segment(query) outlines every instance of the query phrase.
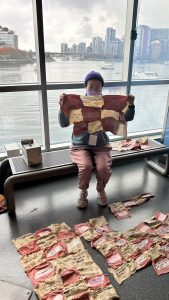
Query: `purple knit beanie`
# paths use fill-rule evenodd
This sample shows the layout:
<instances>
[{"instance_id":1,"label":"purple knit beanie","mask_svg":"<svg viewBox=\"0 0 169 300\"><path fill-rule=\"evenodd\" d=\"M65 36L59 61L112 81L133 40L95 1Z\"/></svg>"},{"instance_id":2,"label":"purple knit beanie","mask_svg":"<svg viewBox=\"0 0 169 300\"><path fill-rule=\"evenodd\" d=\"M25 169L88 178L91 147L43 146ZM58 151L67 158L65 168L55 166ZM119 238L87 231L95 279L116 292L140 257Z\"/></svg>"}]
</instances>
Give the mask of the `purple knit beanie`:
<instances>
[{"instance_id":1,"label":"purple knit beanie","mask_svg":"<svg viewBox=\"0 0 169 300\"><path fill-rule=\"evenodd\" d=\"M90 72L86 75L84 82L86 88L87 84L87 82L90 80L95 79L100 81L102 85L103 88L104 84L104 80L102 76L99 72L92 71Z\"/></svg>"}]
</instances>

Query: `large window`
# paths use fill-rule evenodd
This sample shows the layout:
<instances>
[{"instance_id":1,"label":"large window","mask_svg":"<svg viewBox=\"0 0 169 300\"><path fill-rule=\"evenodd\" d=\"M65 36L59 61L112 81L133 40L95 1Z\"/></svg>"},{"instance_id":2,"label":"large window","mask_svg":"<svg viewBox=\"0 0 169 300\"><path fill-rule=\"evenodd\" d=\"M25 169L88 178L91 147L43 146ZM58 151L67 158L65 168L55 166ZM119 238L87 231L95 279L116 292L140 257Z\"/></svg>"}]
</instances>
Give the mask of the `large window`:
<instances>
[{"instance_id":1,"label":"large window","mask_svg":"<svg viewBox=\"0 0 169 300\"><path fill-rule=\"evenodd\" d=\"M46 62L46 66L47 78L50 82L60 82L83 81L85 77L86 74L92 70L96 70L96 71L101 73L104 78L105 82L107 80L111 80L115 81L118 80L122 80L122 68L123 62L121 61L114 61L113 66L113 68L110 68L110 64L109 63L105 64L105 69L103 69L103 62L102 60L90 61L86 60L80 61L81 60L72 61L74 60L70 60L68 61Z\"/></svg>"},{"instance_id":2,"label":"large window","mask_svg":"<svg viewBox=\"0 0 169 300\"><path fill-rule=\"evenodd\" d=\"M24 1L10 0L8 1L2 0L0 10L0 64L0 84L19 84L37 82L36 65L35 45L33 19L32 4L32 0Z\"/></svg>"},{"instance_id":3,"label":"large window","mask_svg":"<svg viewBox=\"0 0 169 300\"><path fill-rule=\"evenodd\" d=\"M96 0L76 1L61 1L49 0L47 1L43 1L44 19L44 31L46 58L47 80L49 82L82 81L87 72L94 70L101 72L106 80L122 80L122 69L124 42L126 18L127 0L115 1L110 0L100 1Z\"/></svg>"},{"instance_id":4,"label":"large window","mask_svg":"<svg viewBox=\"0 0 169 300\"><path fill-rule=\"evenodd\" d=\"M40 112L38 96L38 92L16 92L14 93L4 93L0 95L0 152L4 152L5 150L3 146L4 144L15 143L19 146L22 138L32 137L36 139L42 145L41 127L40 118Z\"/></svg>"},{"instance_id":5,"label":"large window","mask_svg":"<svg viewBox=\"0 0 169 300\"><path fill-rule=\"evenodd\" d=\"M59 103L60 95L66 90L58 90L56 91L48 91L49 112L49 119L50 133L50 137L51 145L66 143L70 143L71 139L72 126L70 126L65 128L61 128L61 127L59 124L58 117L59 107ZM69 90L70 93L81 93L81 90Z\"/></svg>"},{"instance_id":6,"label":"large window","mask_svg":"<svg viewBox=\"0 0 169 300\"><path fill-rule=\"evenodd\" d=\"M25 64L19 63L14 63L10 64L9 62L7 63L0 64L0 84L4 85L4 84L8 85L7 84L11 85L12 84L17 84L32 83L37 81L37 73L35 65L31 63L23 63Z\"/></svg>"},{"instance_id":7,"label":"large window","mask_svg":"<svg viewBox=\"0 0 169 300\"><path fill-rule=\"evenodd\" d=\"M168 0L150 0L152 1L140 0L140 7L138 16L137 31L137 39L135 44L134 59L133 79L151 80L164 79L169 79L169 31L168 4Z\"/></svg>"},{"instance_id":8,"label":"large window","mask_svg":"<svg viewBox=\"0 0 169 300\"><path fill-rule=\"evenodd\" d=\"M131 89L131 93L135 95L136 113L134 121L128 123L128 132L133 135L138 134L142 135L143 131L161 131L163 126L169 83L169 37L168 0L161 0L139 1L139 8L137 12L137 1L133 0L102 0L84 1L72 0L68 1L62 0L31 0L23 1L11 0L7 1L2 0L0 12L0 133L0 153L4 152L3 145L12 142L20 143L21 138L28 137L34 137L46 150L70 143L72 127L61 128L58 122L59 98L62 93L72 93L81 94L85 93L83 82L86 74L92 70L99 71L103 76L107 86L103 89L103 94L124 94ZM132 42L130 46L131 28L135 22L137 15L137 39L135 43L133 70L132 69ZM148 79L154 82L144 82ZM129 80L132 73L132 81Z\"/></svg>"},{"instance_id":9,"label":"large window","mask_svg":"<svg viewBox=\"0 0 169 300\"><path fill-rule=\"evenodd\" d=\"M163 127L168 95L169 85L163 85L153 86L149 85L147 86L139 86L132 87L131 91L134 96L135 94L135 100L136 112L135 116L134 121L129 123L129 131L133 133L136 132L140 132L140 134L145 131L150 131L157 130L160 132Z\"/></svg>"}]
</instances>

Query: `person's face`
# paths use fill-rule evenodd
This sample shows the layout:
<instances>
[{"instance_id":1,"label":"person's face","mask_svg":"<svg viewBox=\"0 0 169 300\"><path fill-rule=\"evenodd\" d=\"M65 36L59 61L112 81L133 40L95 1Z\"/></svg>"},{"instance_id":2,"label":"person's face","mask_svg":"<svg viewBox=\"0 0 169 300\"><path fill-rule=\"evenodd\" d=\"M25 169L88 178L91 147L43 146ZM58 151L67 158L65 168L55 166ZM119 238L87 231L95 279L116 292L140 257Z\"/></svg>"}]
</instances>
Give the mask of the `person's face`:
<instances>
[{"instance_id":1,"label":"person's face","mask_svg":"<svg viewBox=\"0 0 169 300\"><path fill-rule=\"evenodd\" d=\"M89 96L97 96L102 94L102 85L100 81L95 79L91 79L93 80L89 80L87 83L86 90L86 94Z\"/></svg>"}]
</instances>

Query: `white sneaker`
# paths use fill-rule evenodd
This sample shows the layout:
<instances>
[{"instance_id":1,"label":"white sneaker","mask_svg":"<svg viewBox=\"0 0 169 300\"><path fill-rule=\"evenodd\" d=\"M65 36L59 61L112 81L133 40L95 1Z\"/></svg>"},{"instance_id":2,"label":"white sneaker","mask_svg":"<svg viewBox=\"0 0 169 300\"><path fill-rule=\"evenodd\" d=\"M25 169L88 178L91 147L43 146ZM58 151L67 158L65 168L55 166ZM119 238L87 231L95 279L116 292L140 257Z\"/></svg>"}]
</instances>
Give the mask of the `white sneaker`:
<instances>
[{"instance_id":1,"label":"white sneaker","mask_svg":"<svg viewBox=\"0 0 169 300\"><path fill-rule=\"evenodd\" d=\"M98 199L98 204L103 207L107 206L108 202L107 201L107 196L105 191L103 190L102 192L98 192L98 196L97 201Z\"/></svg>"},{"instance_id":2,"label":"white sneaker","mask_svg":"<svg viewBox=\"0 0 169 300\"><path fill-rule=\"evenodd\" d=\"M80 193L79 199L77 201L77 207L80 208L85 208L87 206L88 200L87 198L88 192L87 190L81 190Z\"/></svg>"}]
</instances>

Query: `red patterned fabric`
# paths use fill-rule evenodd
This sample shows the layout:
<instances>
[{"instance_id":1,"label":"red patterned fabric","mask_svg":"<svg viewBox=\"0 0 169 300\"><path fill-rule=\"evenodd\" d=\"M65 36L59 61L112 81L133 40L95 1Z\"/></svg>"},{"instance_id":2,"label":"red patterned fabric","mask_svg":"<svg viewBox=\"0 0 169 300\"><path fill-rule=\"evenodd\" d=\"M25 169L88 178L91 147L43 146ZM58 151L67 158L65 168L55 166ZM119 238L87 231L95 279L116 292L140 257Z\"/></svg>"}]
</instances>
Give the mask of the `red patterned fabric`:
<instances>
[{"instance_id":1,"label":"red patterned fabric","mask_svg":"<svg viewBox=\"0 0 169 300\"><path fill-rule=\"evenodd\" d=\"M104 131L109 131L113 133L115 132L116 124L117 126L117 121L112 118L108 117L109 118L106 118L102 120L101 121L103 128Z\"/></svg>"},{"instance_id":2,"label":"red patterned fabric","mask_svg":"<svg viewBox=\"0 0 169 300\"><path fill-rule=\"evenodd\" d=\"M103 96L104 102L103 110L104 109L108 109L113 110L117 112L121 112L126 106L128 98L127 96L119 95L105 95L107 96Z\"/></svg>"},{"instance_id":3,"label":"red patterned fabric","mask_svg":"<svg viewBox=\"0 0 169 300\"><path fill-rule=\"evenodd\" d=\"M105 131L109 131L113 133L113 134L117 134L120 124L126 124L124 115L123 111L127 104L128 98L127 96L115 95L94 96L88 97L90 96L83 96L71 94L64 94L61 98L60 104L60 108L68 118L69 117L72 116L74 110L80 109L78 113L80 117L79 121L75 121L76 117L75 116L72 122L74 125L73 131L74 135L79 135L83 132L88 131L89 133L93 133L91 127L94 123L92 122L101 122L96 125L96 131L104 130ZM106 116L109 110L112 116ZM99 107L98 103L101 103ZM102 114L103 111L104 117Z\"/></svg>"},{"instance_id":4,"label":"red patterned fabric","mask_svg":"<svg viewBox=\"0 0 169 300\"><path fill-rule=\"evenodd\" d=\"M81 134L82 132L86 132L88 129L88 124L83 122L79 122L79 123L74 124L73 132L75 136L76 134L76 136Z\"/></svg>"},{"instance_id":5,"label":"red patterned fabric","mask_svg":"<svg viewBox=\"0 0 169 300\"><path fill-rule=\"evenodd\" d=\"M83 119L86 124L87 121L87 123L96 121L101 119L101 112L100 108L92 107L82 107L82 111Z\"/></svg>"},{"instance_id":6,"label":"red patterned fabric","mask_svg":"<svg viewBox=\"0 0 169 300\"><path fill-rule=\"evenodd\" d=\"M62 111L63 111L66 116L70 116L69 115L71 111L71 110L76 109L82 108L83 104L83 103L79 95L71 94L64 94L61 101L60 102L60 107Z\"/></svg>"}]
</instances>

